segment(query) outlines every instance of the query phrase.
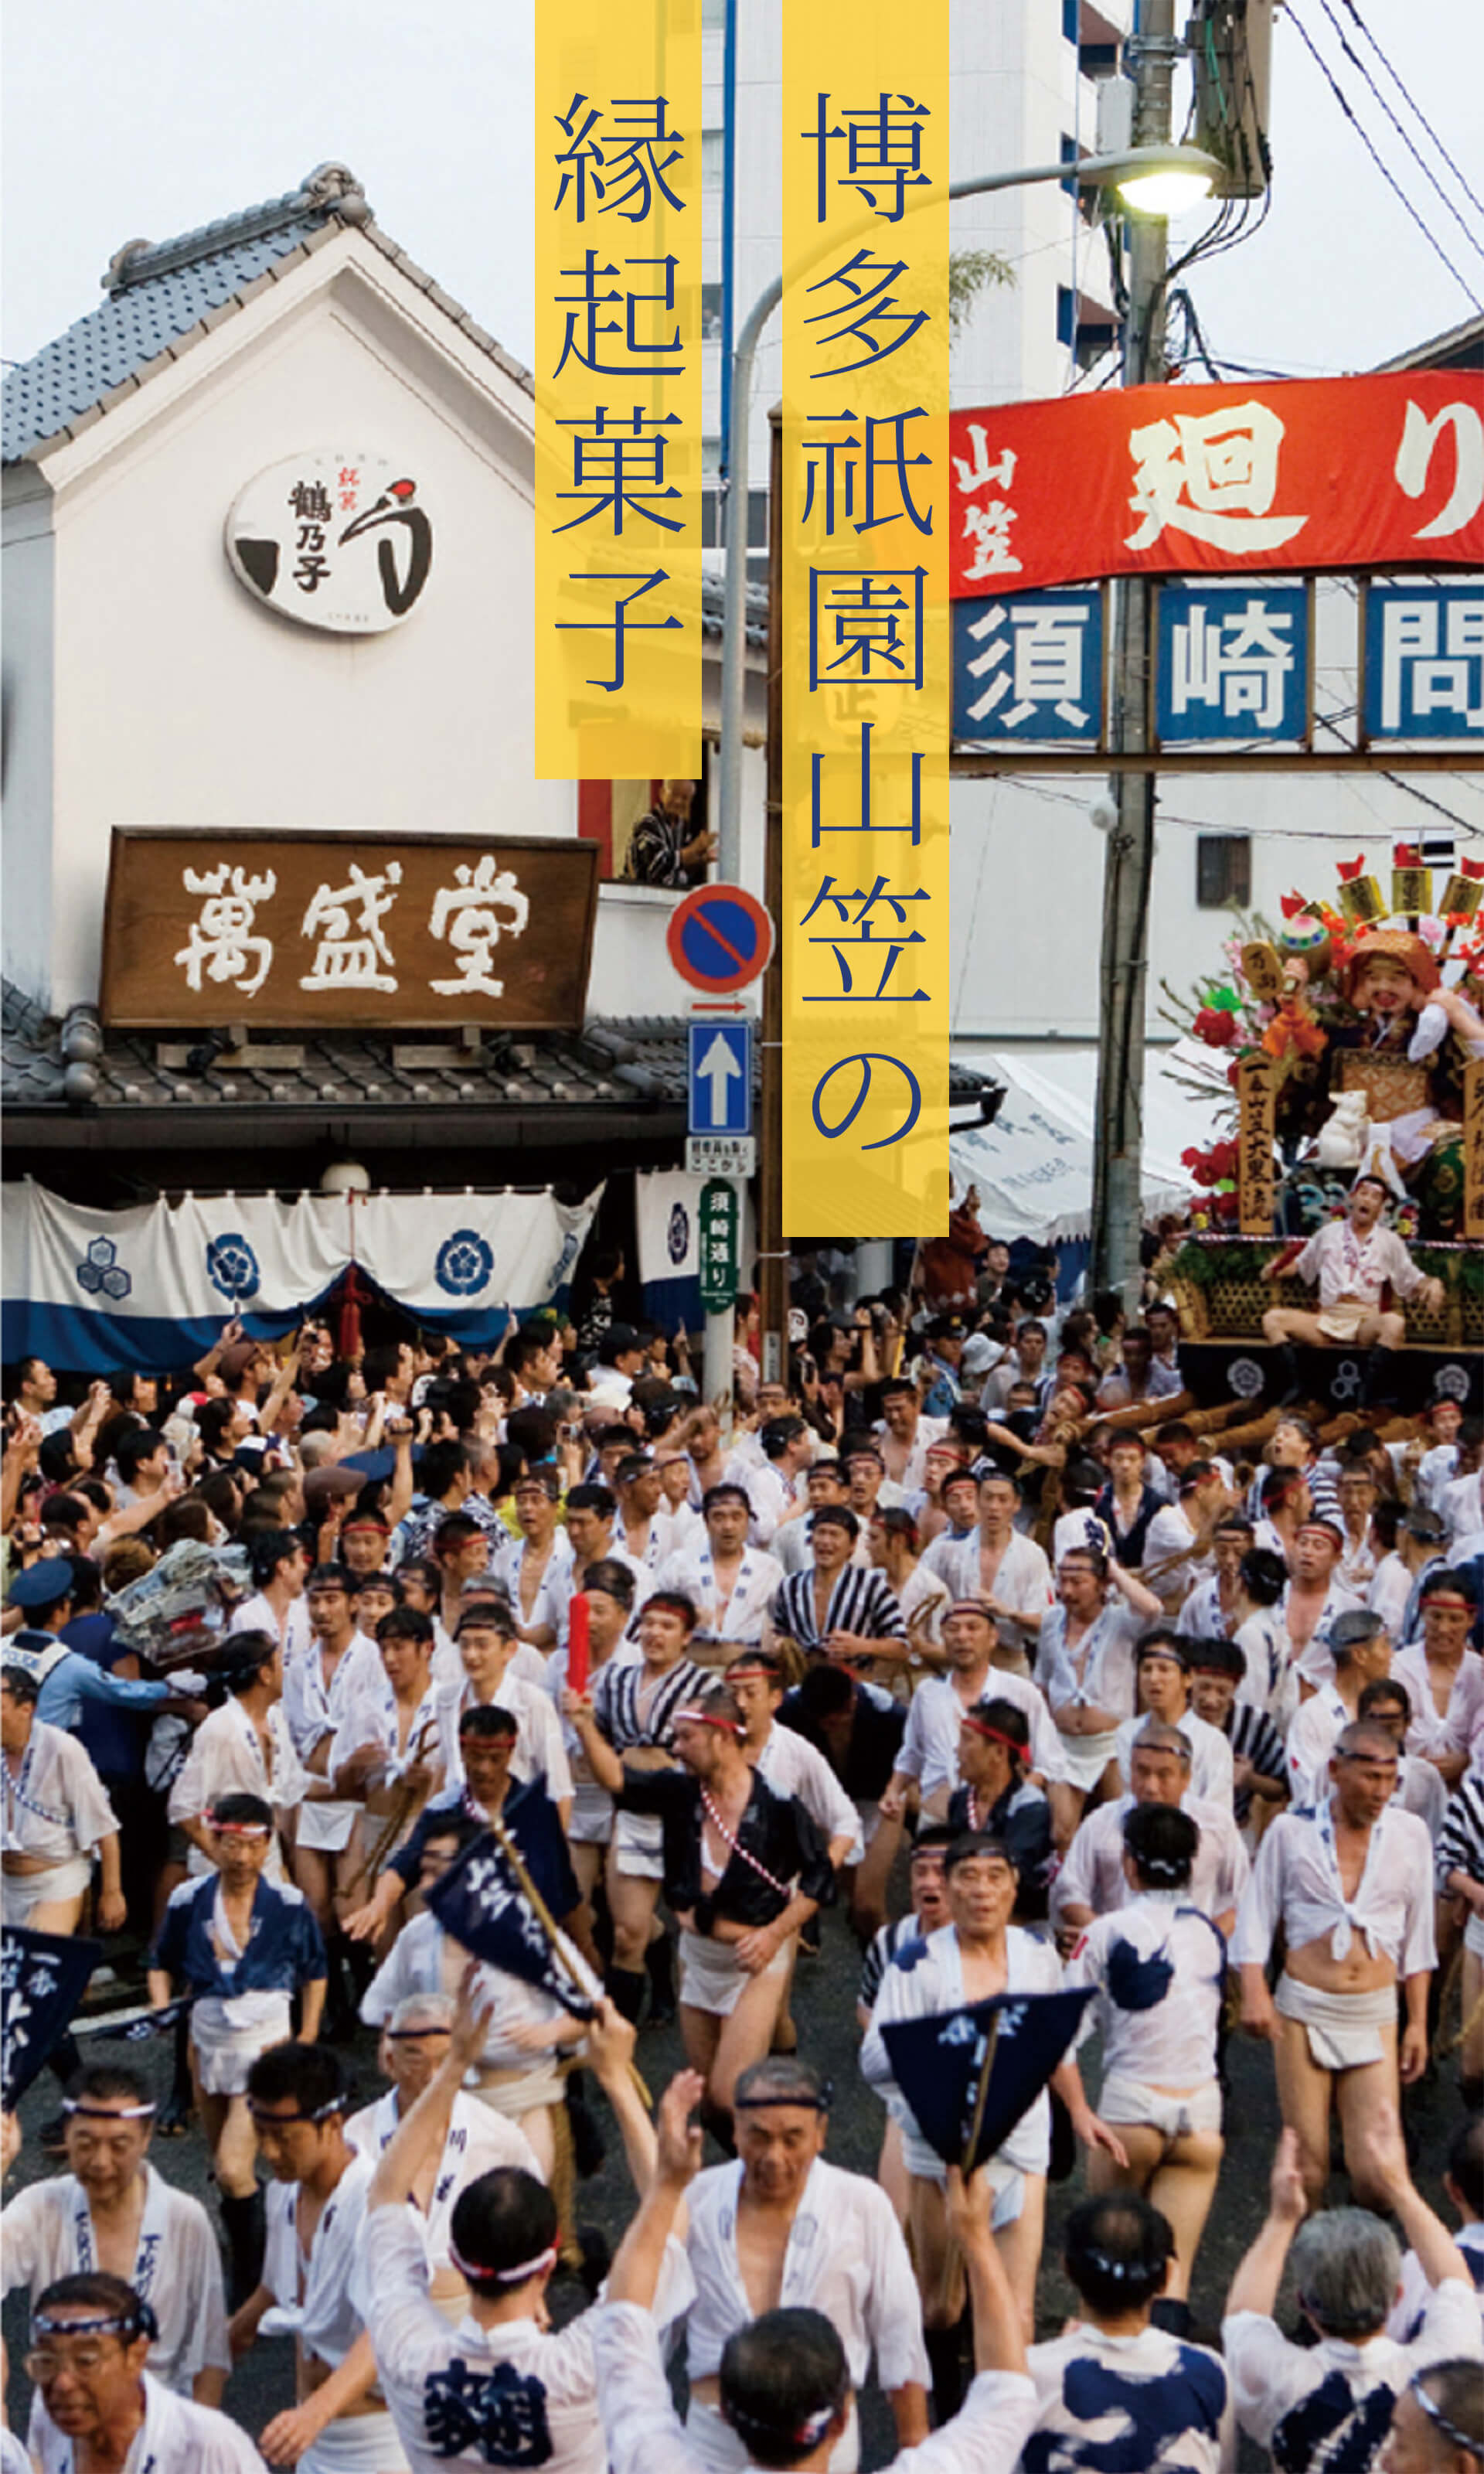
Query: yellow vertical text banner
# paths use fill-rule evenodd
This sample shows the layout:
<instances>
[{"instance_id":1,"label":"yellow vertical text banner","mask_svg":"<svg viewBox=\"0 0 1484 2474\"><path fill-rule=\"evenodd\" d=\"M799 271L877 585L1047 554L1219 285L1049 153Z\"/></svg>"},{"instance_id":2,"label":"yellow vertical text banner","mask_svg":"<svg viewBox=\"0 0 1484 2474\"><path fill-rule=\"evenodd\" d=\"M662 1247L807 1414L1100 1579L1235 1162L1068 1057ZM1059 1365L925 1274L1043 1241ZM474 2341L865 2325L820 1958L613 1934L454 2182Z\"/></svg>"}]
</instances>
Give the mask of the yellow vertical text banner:
<instances>
[{"instance_id":1,"label":"yellow vertical text banner","mask_svg":"<svg viewBox=\"0 0 1484 2474\"><path fill-rule=\"evenodd\" d=\"M818 0L783 11L782 967L785 1058L782 1185L784 1227L794 1236L923 1237L945 1233L948 1207L948 774L950 678L947 570L949 0L902 9L884 0Z\"/></svg>"},{"instance_id":2,"label":"yellow vertical text banner","mask_svg":"<svg viewBox=\"0 0 1484 2474\"><path fill-rule=\"evenodd\" d=\"M536 388L535 769L538 779L699 777L701 718L701 563L702 0L564 0L537 8L535 158Z\"/></svg>"}]
</instances>

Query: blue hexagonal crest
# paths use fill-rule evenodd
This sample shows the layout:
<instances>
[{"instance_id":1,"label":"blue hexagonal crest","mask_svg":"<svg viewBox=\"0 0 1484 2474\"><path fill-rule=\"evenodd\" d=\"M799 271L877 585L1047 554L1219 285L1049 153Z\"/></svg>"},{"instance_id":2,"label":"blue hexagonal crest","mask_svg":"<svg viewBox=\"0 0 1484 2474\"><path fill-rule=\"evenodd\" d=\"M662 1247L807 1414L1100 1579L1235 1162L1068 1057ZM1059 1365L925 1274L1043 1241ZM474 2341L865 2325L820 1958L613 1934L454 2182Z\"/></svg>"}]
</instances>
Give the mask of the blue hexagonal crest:
<instances>
[{"instance_id":1,"label":"blue hexagonal crest","mask_svg":"<svg viewBox=\"0 0 1484 2474\"><path fill-rule=\"evenodd\" d=\"M447 1294L455 1296L471 1296L487 1286L494 1271L494 1254L489 1243L478 1231L467 1228L453 1231L440 1249L435 1265L435 1276L439 1286Z\"/></svg>"},{"instance_id":2,"label":"blue hexagonal crest","mask_svg":"<svg viewBox=\"0 0 1484 2474\"><path fill-rule=\"evenodd\" d=\"M75 1269L79 1285L90 1296L104 1296L114 1301L120 1301L132 1293L132 1275L118 1264L116 1244L106 1237L96 1237L88 1243L84 1259Z\"/></svg>"},{"instance_id":3,"label":"blue hexagonal crest","mask_svg":"<svg viewBox=\"0 0 1484 2474\"><path fill-rule=\"evenodd\" d=\"M205 1253L206 1270L213 1284L229 1300L243 1299L254 1294L260 1286L260 1270L253 1249L241 1232L225 1232L207 1243Z\"/></svg>"}]
</instances>

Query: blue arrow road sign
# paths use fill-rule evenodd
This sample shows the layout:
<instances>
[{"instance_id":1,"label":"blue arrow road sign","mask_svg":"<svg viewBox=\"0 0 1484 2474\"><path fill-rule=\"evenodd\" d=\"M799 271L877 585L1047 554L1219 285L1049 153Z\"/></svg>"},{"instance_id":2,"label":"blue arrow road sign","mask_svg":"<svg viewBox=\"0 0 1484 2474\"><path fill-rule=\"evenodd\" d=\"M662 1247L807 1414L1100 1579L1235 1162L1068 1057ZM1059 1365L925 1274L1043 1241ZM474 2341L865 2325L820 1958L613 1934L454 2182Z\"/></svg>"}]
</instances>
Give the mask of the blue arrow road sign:
<instances>
[{"instance_id":1,"label":"blue arrow road sign","mask_svg":"<svg viewBox=\"0 0 1484 2474\"><path fill-rule=\"evenodd\" d=\"M752 1128L752 1024L747 1021L725 1025L692 1021L688 1026L688 1131L692 1134L746 1135Z\"/></svg>"}]
</instances>

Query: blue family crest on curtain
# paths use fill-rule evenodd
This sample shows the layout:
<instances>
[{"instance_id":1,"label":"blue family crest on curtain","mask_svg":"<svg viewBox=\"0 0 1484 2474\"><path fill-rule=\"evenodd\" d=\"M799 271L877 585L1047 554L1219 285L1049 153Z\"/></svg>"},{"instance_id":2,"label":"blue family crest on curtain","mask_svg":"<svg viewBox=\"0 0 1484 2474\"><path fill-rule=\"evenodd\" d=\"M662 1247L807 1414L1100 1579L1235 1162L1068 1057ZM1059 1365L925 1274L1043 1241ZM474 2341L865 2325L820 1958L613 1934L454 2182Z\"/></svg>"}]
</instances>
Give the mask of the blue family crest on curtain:
<instances>
[{"instance_id":1,"label":"blue family crest on curtain","mask_svg":"<svg viewBox=\"0 0 1484 2474\"><path fill-rule=\"evenodd\" d=\"M234 1303L254 1295L261 1285L261 1273L257 1256L245 1235L237 1230L230 1230L208 1242L205 1250L206 1269L213 1285Z\"/></svg>"},{"instance_id":2,"label":"blue family crest on curtain","mask_svg":"<svg viewBox=\"0 0 1484 2474\"><path fill-rule=\"evenodd\" d=\"M495 1265L494 1250L477 1230L466 1227L454 1230L439 1249L435 1264L435 1276L438 1286L451 1297L471 1298L487 1287L493 1275Z\"/></svg>"},{"instance_id":3,"label":"blue family crest on curtain","mask_svg":"<svg viewBox=\"0 0 1484 2474\"><path fill-rule=\"evenodd\" d=\"M118 1263L116 1245L111 1239L98 1237L89 1242L84 1259L78 1264L76 1273L78 1284L85 1293L118 1301L128 1297L132 1289L132 1274Z\"/></svg>"},{"instance_id":4,"label":"blue family crest on curtain","mask_svg":"<svg viewBox=\"0 0 1484 2474\"><path fill-rule=\"evenodd\" d=\"M467 1343L499 1336L510 1313L527 1314L553 1301L566 1284L604 1189L568 1205L548 1190L399 1194L182 1197L118 1211L85 1210L26 1180L3 1189L4 1354L12 1360L35 1352L64 1372L102 1373L127 1367L152 1371L188 1367L215 1341L228 1313L243 1312L253 1339L275 1339L324 1305L349 1266L411 1319Z\"/></svg>"}]
</instances>

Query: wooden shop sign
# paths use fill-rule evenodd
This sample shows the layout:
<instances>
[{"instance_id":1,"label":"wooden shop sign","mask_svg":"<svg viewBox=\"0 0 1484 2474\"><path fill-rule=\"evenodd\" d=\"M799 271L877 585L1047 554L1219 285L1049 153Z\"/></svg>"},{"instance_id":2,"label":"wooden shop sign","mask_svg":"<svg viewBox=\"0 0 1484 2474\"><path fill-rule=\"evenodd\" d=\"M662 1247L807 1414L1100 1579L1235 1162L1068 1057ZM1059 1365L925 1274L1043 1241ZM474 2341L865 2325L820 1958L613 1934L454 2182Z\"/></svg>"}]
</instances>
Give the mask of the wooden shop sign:
<instances>
[{"instance_id":1,"label":"wooden shop sign","mask_svg":"<svg viewBox=\"0 0 1484 2474\"><path fill-rule=\"evenodd\" d=\"M363 1031L377 1029L489 1027L515 1031L581 1029L596 910L598 846L591 841L476 835L415 838L320 831L115 828L111 838L100 1003L106 1025L122 1031L246 1025L251 1030Z\"/></svg>"}]
</instances>

